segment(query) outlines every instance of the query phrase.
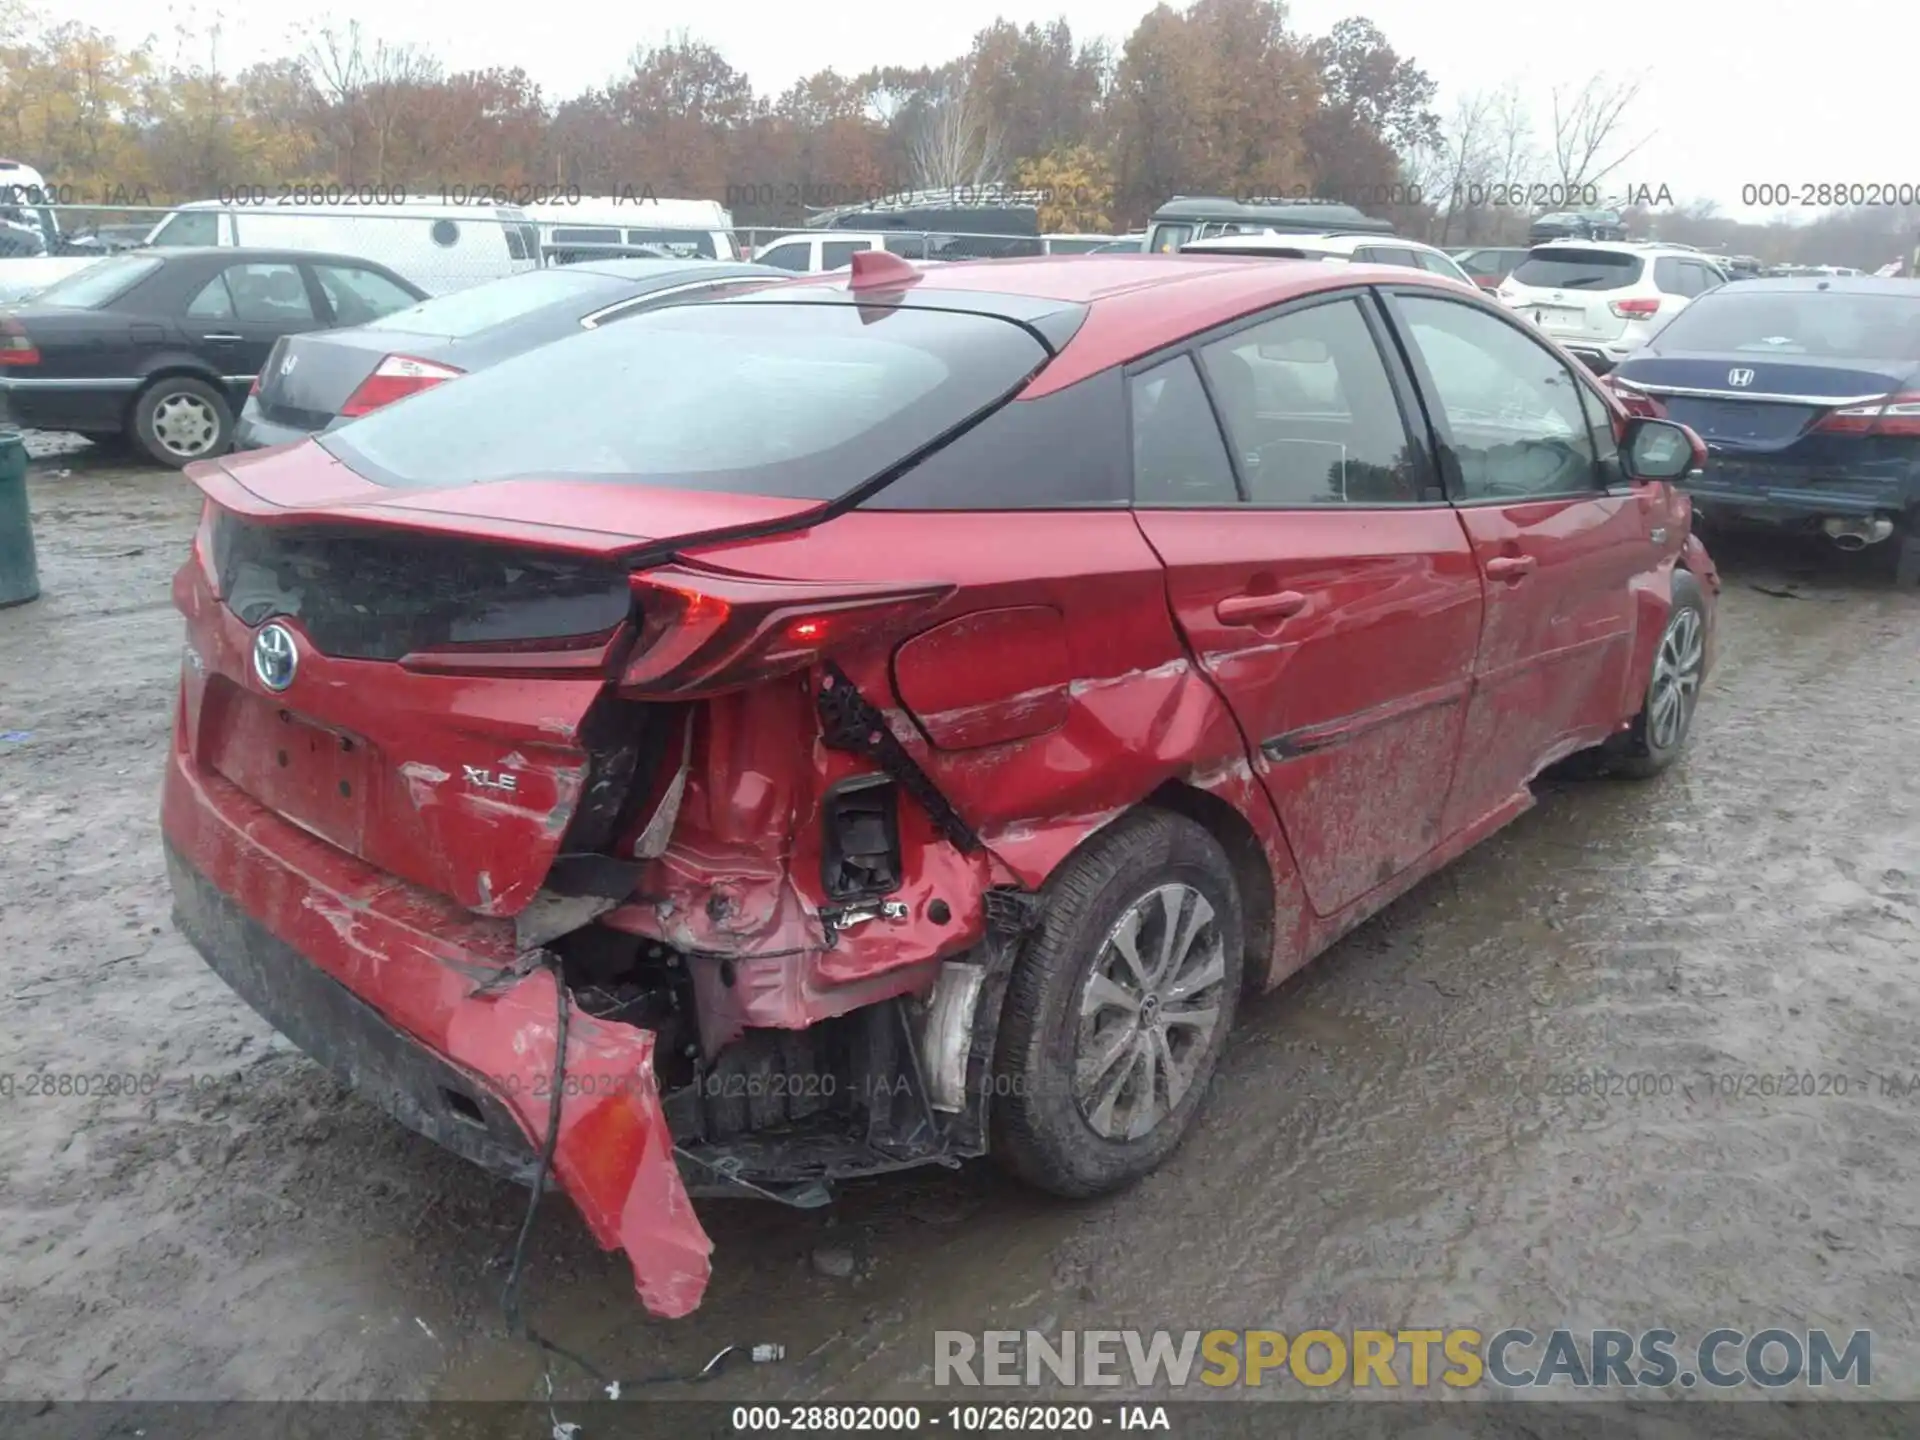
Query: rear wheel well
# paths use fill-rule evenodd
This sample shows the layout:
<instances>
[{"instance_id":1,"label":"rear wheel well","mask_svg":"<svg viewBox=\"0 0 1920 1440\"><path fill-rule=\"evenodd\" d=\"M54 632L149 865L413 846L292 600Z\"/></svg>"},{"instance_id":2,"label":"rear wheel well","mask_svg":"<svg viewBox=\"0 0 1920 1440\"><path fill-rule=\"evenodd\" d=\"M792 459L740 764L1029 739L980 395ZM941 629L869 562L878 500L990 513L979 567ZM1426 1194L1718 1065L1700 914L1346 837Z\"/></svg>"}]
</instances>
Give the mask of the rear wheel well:
<instances>
[{"instance_id":1,"label":"rear wheel well","mask_svg":"<svg viewBox=\"0 0 1920 1440\"><path fill-rule=\"evenodd\" d=\"M159 381L174 378L193 379L212 388L231 405L229 388L222 377L204 369L177 362L162 365L142 378L137 388L129 398L123 416L123 429L131 428L135 411L142 397Z\"/></svg>"},{"instance_id":2,"label":"rear wheel well","mask_svg":"<svg viewBox=\"0 0 1920 1440\"><path fill-rule=\"evenodd\" d=\"M1185 816L1206 828L1227 854L1240 895L1246 944L1245 984L1256 989L1268 970L1275 937L1275 887L1269 861L1250 822L1231 803L1182 781L1169 779L1146 798L1142 806L1167 810Z\"/></svg>"}]
</instances>

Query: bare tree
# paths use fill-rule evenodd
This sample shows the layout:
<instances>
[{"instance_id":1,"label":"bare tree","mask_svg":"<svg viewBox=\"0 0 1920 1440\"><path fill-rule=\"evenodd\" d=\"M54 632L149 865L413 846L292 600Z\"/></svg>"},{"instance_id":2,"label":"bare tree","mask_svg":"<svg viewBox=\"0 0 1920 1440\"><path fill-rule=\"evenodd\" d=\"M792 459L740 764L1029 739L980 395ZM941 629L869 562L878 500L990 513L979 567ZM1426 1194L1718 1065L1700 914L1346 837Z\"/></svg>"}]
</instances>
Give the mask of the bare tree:
<instances>
[{"instance_id":1,"label":"bare tree","mask_svg":"<svg viewBox=\"0 0 1920 1440\"><path fill-rule=\"evenodd\" d=\"M1620 130L1641 89L1641 79L1612 80L1603 74L1592 77L1579 90L1569 93L1556 86L1553 91L1554 159L1558 181L1570 190L1596 186L1646 144L1652 133L1625 145Z\"/></svg>"},{"instance_id":2,"label":"bare tree","mask_svg":"<svg viewBox=\"0 0 1920 1440\"><path fill-rule=\"evenodd\" d=\"M1460 224L1462 237L1471 240L1473 232L1471 209L1484 202L1478 194L1489 178L1494 158L1492 124L1493 100L1482 91L1463 96L1443 127L1440 146L1415 167L1426 201L1441 207L1439 243L1445 245Z\"/></svg>"},{"instance_id":3,"label":"bare tree","mask_svg":"<svg viewBox=\"0 0 1920 1440\"><path fill-rule=\"evenodd\" d=\"M312 37L304 57L315 84L328 104L336 156L335 174L348 179L383 180L389 145L402 129L422 88L439 82L442 68L429 55L414 45L365 40L358 20L348 22L344 33L324 25ZM372 144L372 172L361 177L353 163L357 140L363 129Z\"/></svg>"},{"instance_id":4,"label":"bare tree","mask_svg":"<svg viewBox=\"0 0 1920 1440\"><path fill-rule=\"evenodd\" d=\"M954 78L931 101L910 142L909 161L915 188L926 190L995 185L1003 181L1007 165L1000 128L965 75Z\"/></svg>"}]
</instances>

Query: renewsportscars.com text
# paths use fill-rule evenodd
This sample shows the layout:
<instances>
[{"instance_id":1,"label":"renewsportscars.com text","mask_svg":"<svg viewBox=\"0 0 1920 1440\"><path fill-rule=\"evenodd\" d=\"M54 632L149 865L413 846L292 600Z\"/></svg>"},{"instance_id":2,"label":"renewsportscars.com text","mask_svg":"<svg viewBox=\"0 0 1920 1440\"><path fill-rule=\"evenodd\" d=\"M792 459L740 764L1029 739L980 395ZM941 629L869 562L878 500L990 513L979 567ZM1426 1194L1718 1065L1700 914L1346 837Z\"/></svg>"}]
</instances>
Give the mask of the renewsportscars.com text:
<instances>
[{"instance_id":1,"label":"renewsportscars.com text","mask_svg":"<svg viewBox=\"0 0 1920 1440\"><path fill-rule=\"evenodd\" d=\"M1489 1332L1464 1328L1284 1332L1268 1330L1150 1331L937 1331L934 1338L934 1383L938 1386L1024 1386L1245 1387L1280 1386L1380 1388L1628 1389L1842 1386L1865 1390L1872 1386L1872 1332L1779 1328L1717 1328L1689 1341L1670 1329L1556 1329L1539 1333L1517 1326Z\"/></svg>"}]
</instances>

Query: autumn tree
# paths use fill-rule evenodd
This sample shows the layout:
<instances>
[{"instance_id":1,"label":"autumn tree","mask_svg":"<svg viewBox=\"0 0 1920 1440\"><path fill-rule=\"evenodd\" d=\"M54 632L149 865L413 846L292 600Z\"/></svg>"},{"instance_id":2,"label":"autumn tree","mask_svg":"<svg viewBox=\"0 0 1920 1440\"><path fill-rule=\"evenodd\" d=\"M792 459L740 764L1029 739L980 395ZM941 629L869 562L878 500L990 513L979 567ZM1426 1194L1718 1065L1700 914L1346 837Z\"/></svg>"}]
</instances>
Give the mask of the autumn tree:
<instances>
[{"instance_id":1,"label":"autumn tree","mask_svg":"<svg viewBox=\"0 0 1920 1440\"><path fill-rule=\"evenodd\" d=\"M1286 30L1284 8L1275 0L1199 0L1183 13L1162 5L1145 16L1122 49L1109 110L1113 122L1119 207L1127 219L1141 218L1172 193L1285 194L1303 190L1313 178L1305 144L1308 127L1321 99L1320 83L1309 50Z\"/></svg>"},{"instance_id":2,"label":"autumn tree","mask_svg":"<svg viewBox=\"0 0 1920 1440\"><path fill-rule=\"evenodd\" d=\"M1062 146L1043 156L1028 159L1020 164L1014 178L1019 189L1040 192L1043 196L1038 222L1044 233L1101 233L1111 231L1115 184L1107 156L1091 145Z\"/></svg>"}]
</instances>

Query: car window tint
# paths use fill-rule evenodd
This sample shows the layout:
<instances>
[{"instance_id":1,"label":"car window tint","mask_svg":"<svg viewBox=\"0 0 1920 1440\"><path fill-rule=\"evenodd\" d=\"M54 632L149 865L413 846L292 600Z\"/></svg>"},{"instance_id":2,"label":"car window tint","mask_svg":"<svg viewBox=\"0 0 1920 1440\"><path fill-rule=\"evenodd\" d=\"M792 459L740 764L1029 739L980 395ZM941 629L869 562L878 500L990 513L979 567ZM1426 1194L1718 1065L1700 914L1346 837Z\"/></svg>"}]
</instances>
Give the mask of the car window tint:
<instances>
[{"instance_id":1,"label":"car window tint","mask_svg":"<svg viewBox=\"0 0 1920 1440\"><path fill-rule=\"evenodd\" d=\"M1356 300L1345 298L1293 312L1238 332L1202 350L1206 374L1253 504L1277 507L1418 503L1421 498L1418 470L1385 365Z\"/></svg>"},{"instance_id":2,"label":"car window tint","mask_svg":"<svg viewBox=\"0 0 1920 1440\"><path fill-rule=\"evenodd\" d=\"M1415 269L1422 268L1415 252L1405 248L1388 246L1368 246L1356 251L1355 258L1363 262Z\"/></svg>"},{"instance_id":3,"label":"car window tint","mask_svg":"<svg viewBox=\"0 0 1920 1440\"><path fill-rule=\"evenodd\" d=\"M1658 257L1654 266L1654 283L1659 290L1666 294L1687 295L1693 293L1688 287L1688 278L1682 269L1682 262L1674 257Z\"/></svg>"},{"instance_id":4,"label":"car window tint","mask_svg":"<svg viewBox=\"0 0 1920 1440\"><path fill-rule=\"evenodd\" d=\"M837 242L829 241L822 244L822 270L831 271L849 265L854 255L870 248L865 242Z\"/></svg>"},{"instance_id":5,"label":"car window tint","mask_svg":"<svg viewBox=\"0 0 1920 1440\"><path fill-rule=\"evenodd\" d=\"M1126 504L1130 496L1127 445L1126 385L1120 370L1108 370L1040 398L1013 400L893 482L862 508L879 510L1019 510ZM1227 503L1233 501L1231 476L1224 469ZM1218 450L1219 463L1225 467L1224 450Z\"/></svg>"},{"instance_id":6,"label":"car window tint","mask_svg":"<svg viewBox=\"0 0 1920 1440\"><path fill-rule=\"evenodd\" d=\"M756 262L796 272L807 272L809 265L810 240L777 245L754 257Z\"/></svg>"},{"instance_id":7,"label":"car window tint","mask_svg":"<svg viewBox=\"0 0 1920 1440\"><path fill-rule=\"evenodd\" d=\"M290 264L244 264L227 267L223 274L232 297L236 318L247 323L288 324L314 320L314 316L309 296L298 266Z\"/></svg>"},{"instance_id":8,"label":"car window tint","mask_svg":"<svg viewBox=\"0 0 1920 1440\"><path fill-rule=\"evenodd\" d=\"M334 313L336 323L343 326L361 325L417 305L416 297L385 276L365 268L322 265L315 265L315 273Z\"/></svg>"},{"instance_id":9,"label":"car window tint","mask_svg":"<svg viewBox=\"0 0 1920 1440\"><path fill-rule=\"evenodd\" d=\"M1462 278L1462 272L1458 266L1446 257L1432 252L1414 251L1413 255L1420 268L1432 273L1448 278L1458 280Z\"/></svg>"},{"instance_id":10,"label":"car window tint","mask_svg":"<svg viewBox=\"0 0 1920 1440\"><path fill-rule=\"evenodd\" d=\"M192 298L185 312L188 318L209 320L220 319L233 319L235 315L234 305L223 273L217 274Z\"/></svg>"},{"instance_id":11,"label":"car window tint","mask_svg":"<svg viewBox=\"0 0 1920 1440\"><path fill-rule=\"evenodd\" d=\"M1237 504L1239 497L1225 443L1191 358L1183 354L1134 377L1129 387L1135 499L1140 504L1202 506Z\"/></svg>"},{"instance_id":12,"label":"car window tint","mask_svg":"<svg viewBox=\"0 0 1920 1440\"><path fill-rule=\"evenodd\" d=\"M1468 304L1401 294L1397 302L1445 423L1457 468L1456 480L1461 498L1475 500L1566 494L1595 488L1595 448L1578 381L1553 353L1511 324Z\"/></svg>"}]
</instances>

